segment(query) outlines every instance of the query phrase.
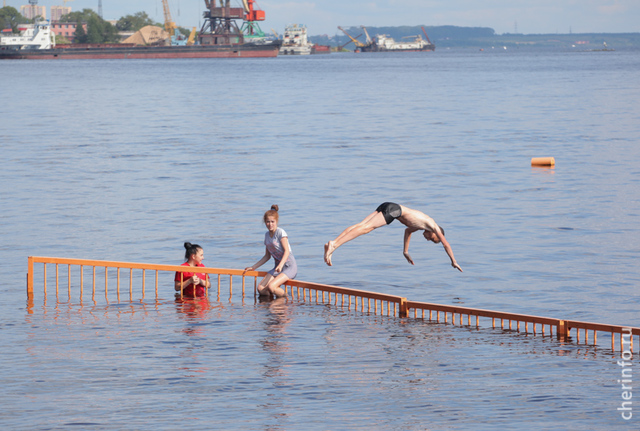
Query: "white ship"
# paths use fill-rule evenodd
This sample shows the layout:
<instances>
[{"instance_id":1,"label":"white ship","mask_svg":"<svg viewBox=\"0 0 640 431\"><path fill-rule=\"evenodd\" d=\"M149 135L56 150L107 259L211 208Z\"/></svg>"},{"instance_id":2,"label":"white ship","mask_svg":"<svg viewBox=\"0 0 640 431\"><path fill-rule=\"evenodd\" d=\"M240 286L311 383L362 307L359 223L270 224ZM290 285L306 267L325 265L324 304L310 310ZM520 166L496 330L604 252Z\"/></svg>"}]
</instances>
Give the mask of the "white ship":
<instances>
[{"instance_id":1,"label":"white ship","mask_svg":"<svg viewBox=\"0 0 640 431\"><path fill-rule=\"evenodd\" d=\"M414 40L407 40L398 42L386 35L376 35L375 46L377 47L377 51L418 51L433 50L433 45L420 37L419 35L414 37Z\"/></svg>"},{"instance_id":2,"label":"white ship","mask_svg":"<svg viewBox=\"0 0 640 431\"><path fill-rule=\"evenodd\" d=\"M279 54L282 55L310 55L311 53L313 44L309 43L307 36L307 30L306 26L299 24L295 24L286 27L284 33L282 46L280 47Z\"/></svg>"},{"instance_id":3,"label":"white ship","mask_svg":"<svg viewBox=\"0 0 640 431\"><path fill-rule=\"evenodd\" d=\"M367 30L363 25L362 27L366 35L366 44L360 47L361 52L374 52L397 51L435 51L435 46L429 39L424 27L422 27L423 34L425 35L426 41L419 35L406 37L403 39L414 39L398 42L387 35L376 35L376 39L371 39Z\"/></svg>"},{"instance_id":4,"label":"white ship","mask_svg":"<svg viewBox=\"0 0 640 431\"><path fill-rule=\"evenodd\" d=\"M55 47L55 40L49 22L45 20L41 20L33 24L19 24L18 29L20 33L18 35L11 33L7 35L3 33L0 37L0 50L29 50L50 49Z\"/></svg>"}]
</instances>

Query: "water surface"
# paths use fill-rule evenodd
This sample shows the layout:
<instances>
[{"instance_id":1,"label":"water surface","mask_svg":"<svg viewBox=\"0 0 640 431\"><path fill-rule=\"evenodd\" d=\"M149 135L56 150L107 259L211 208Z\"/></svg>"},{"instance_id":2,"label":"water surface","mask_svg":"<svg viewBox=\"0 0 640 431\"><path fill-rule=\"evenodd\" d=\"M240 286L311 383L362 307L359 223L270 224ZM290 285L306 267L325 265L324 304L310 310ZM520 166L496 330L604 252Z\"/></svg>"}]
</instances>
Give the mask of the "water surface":
<instances>
[{"instance_id":1,"label":"water surface","mask_svg":"<svg viewBox=\"0 0 640 431\"><path fill-rule=\"evenodd\" d=\"M402 295L408 299L640 327L637 264L639 255L639 55L637 51L594 52L478 51L451 50L426 54L346 54L300 58L241 60L6 62L0 63L2 181L0 304L2 412L0 423L10 429L213 429L493 429L500 427L607 429L634 425L620 419L620 368L606 346L591 347L552 338L376 316L315 303L260 303L251 298L212 298L211 303L183 304L174 301L170 279L161 283L159 295L115 300L37 296L30 314L23 294L27 255L181 264L184 240L202 244L207 266L243 269L263 255L261 215L275 202L281 209L281 226L288 232L299 267L299 279ZM443 226L464 274L451 268L443 249L414 236L410 250L416 266L409 266L402 255L402 227L397 222L339 248L329 269L322 260L323 244L374 210L384 200L423 210ZM531 168L530 158L554 155L555 169Z\"/></svg>"}]
</instances>

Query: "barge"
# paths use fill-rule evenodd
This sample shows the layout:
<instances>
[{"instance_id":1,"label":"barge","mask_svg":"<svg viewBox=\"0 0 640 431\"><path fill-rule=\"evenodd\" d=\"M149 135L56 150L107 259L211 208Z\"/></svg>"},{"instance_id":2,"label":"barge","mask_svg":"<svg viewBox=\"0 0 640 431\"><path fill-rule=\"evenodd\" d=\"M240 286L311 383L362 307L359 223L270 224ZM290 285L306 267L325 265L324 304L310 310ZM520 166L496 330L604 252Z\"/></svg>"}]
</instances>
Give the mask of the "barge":
<instances>
[{"instance_id":1,"label":"barge","mask_svg":"<svg viewBox=\"0 0 640 431\"><path fill-rule=\"evenodd\" d=\"M0 46L0 59L169 59L192 58L240 58L277 57L280 45L277 40L272 43L253 43L218 45L166 46L140 46L132 44L98 44L58 45L54 48L44 49L13 49Z\"/></svg>"}]
</instances>

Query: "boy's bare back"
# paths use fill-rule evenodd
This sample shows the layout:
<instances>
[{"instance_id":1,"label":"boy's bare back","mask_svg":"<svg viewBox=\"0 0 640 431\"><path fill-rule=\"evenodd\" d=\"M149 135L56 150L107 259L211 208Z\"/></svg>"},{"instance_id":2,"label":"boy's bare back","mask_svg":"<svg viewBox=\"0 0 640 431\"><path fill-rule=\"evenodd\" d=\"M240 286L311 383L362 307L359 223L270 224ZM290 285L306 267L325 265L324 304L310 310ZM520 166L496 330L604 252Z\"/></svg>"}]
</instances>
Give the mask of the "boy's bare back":
<instances>
[{"instance_id":1,"label":"boy's bare back","mask_svg":"<svg viewBox=\"0 0 640 431\"><path fill-rule=\"evenodd\" d=\"M418 230L423 230L431 232L436 232L437 228L437 225L433 219L420 211L416 210L400 205L402 211L402 215L397 219L402 223L413 231Z\"/></svg>"}]
</instances>

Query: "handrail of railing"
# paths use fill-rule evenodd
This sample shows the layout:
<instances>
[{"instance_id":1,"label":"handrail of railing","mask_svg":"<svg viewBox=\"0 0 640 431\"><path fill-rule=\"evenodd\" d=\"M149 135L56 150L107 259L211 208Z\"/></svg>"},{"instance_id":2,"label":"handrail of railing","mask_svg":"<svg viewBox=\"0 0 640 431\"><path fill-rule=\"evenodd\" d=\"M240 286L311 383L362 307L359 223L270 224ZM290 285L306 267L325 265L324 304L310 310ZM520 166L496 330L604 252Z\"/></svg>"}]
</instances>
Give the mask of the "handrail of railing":
<instances>
[{"instance_id":1,"label":"handrail of railing","mask_svg":"<svg viewBox=\"0 0 640 431\"><path fill-rule=\"evenodd\" d=\"M550 325L556 325L560 319L530 315L504 312L473 308L438 304L422 302L408 301L406 306L410 309L423 309L447 312L462 315L469 315L483 317L488 317L506 320L523 321L527 321Z\"/></svg>"},{"instance_id":2,"label":"handrail of railing","mask_svg":"<svg viewBox=\"0 0 640 431\"><path fill-rule=\"evenodd\" d=\"M393 304L393 315L397 315L400 317L406 317L406 298L395 295L392 295L336 286L295 280L289 280L284 284L287 286L296 287L300 289L307 289L309 292L316 291L316 299L318 301L317 292L322 292L322 302L326 302L324 295L326 291L329 295L328 301L331 302L331 294L334 294L334 303L337 303L339 294L341 299L341 305L344 305L345 295L347 299L347 305L351 307L351 298L354 297L355 308L358 309L358 302L357 298L363 298L360 302L360 308L363 312L365 308L364 298L367 302L367 311L372 311L371 300L373 300L373 311L377 313L379 304L381 313L384 313L384 304L387 303L387 315L389 315L391 310L391 304ZM298 298L301 296L298 291ZM292 288L292 297L294 292Z\"/></svg>"},{"instance_id":3,"label":"handrail of railing","mask_svg":"<svg viewBox=\"0 0 640 431\"><path fill-rule=\"evenodd\" d=\"M603 324L597 323L576 321L572 320L567 320L566 322L567 330L567 334L572 328L576 328L576 338L579 343L580 339L580 329L584 329L585 343L588 343L588 332L590 329L593 333L594 345L597 341L597 331L611 333L611 342L612 350L615 350L615 343L614 334L620 334L620 346L621 350L624 350L624 343L625 345L624 335L627 334L631 336L628 342L630 351L633 352L633 336L637 335L640 336L640 328L636 327L630 327L618 325Z\"/></svg>"},{"instance_id":4,"label":"handrail of railing","mask_svg":"<svg viewBox=\"0 0 640 431\"><path fill-rule=\"evenodd\" d=\"M391 295L387 294L355 289L317 283L294 280L289 280L285 283L288 285L314 290L319 290L334 293L346 295L356 296L386 301L398 303L399 304L407 299L396 295Z\"/></svg>"},{"instance_id":5,"label":"handrail of railing","mask_svg":"<svg viewBox=\"0 0 640 431\"><path fill-rule=\"evenodd\" d=\"M504 321L508 322L509 330L513 330L512 324L516 321L516 331L521 332L520 322L524 322L524 332L529 334L529 324L533 324L532 333L537 334L537 325L541 325L541 332L545 336L545 325L549 326L549 334L553 336L553 327L559 340L570 336L570 331L575 328L577 341L580 342L580 329L584 331L585 344L589 340L588 331L593 331L593 344L597 343L597 332L605 332L611 334L611 348L615 351L615 334L620 334L620 350L625 351L625 343L633 353L633 336L640 336L640 328L578 321L457 306L414 301L410 301L400 296L297 280L289 280L283 285L286 295L290 287L291 297L305 300L315 292L315 299L324 303L333 301L337 306L339 295L341 306L347 305L350 309L353 297L356 310L360 299L360 310L365 311L365 299L367 311L376 313L384 313L386 303L386 314L390 316L393 305L393 316L409 317L410 311L414 310L414 317L418 319L418 310L422 310L422 318L425 318L425 310L429 312L429 319L440 323L440 312L444 314L444 322L448 324L448 314L452 316L452 323L456 325L456 314L463 326L463 316L467 316L467 325L472 327L471 316L475 317L475 326L479 327L479 317L492 319L492 327L496 327L496 319L500 320L500 327L504 330ZM93 288L95 294L95 268L105 268L105 296L107 295L108 275L107 269L116 268L118 272L118 299L119 297L120 269L130 269L130 295L134 268L142 270L142 287L144 296L145 270L156 271L156 297L158 293L158 271L179 272L192 272L195 268L188 266L95 260L29 256L28 261L27 286L27 295L29 300L33 299L34 263L44 263L44 289L46 298L46 264L56 264L56 293L58 288L58 265L69 265L69 290L71 286L70 265L81 266L81 296L82 294L82 278L84 274L83 267L93 267ZM198 267L197 272L218 275L218 296L220 293L221 275L229 275L229 293L232 294L232 284L233 276L242 276L242 296L245 296L245 277L254 277L254 296L257 288L257 278L266 275L265 271L247 271L235 269L226 269L207 267ZM433 320L433 312L437 314Z\"/></svg>"},{"instance_id":6,"label":"handrail of railing","mask_svg":"<svg viewBox=\"0 0 640 431\"><path fill-rule=\"evenodd\" d=\"M194 267L178 265L139 263L115 261L80 259L49 257L37 257L33 256L28 258L34 263L62 264L116 268L141 269L177 272L194 272ZM215 274L220 273L227 275L236 275L255 276L266 275L265 271L247 271L236 269L229 269L206 267L198 267L197 271L201 273Z\"/></svg>"}]
</instances>

